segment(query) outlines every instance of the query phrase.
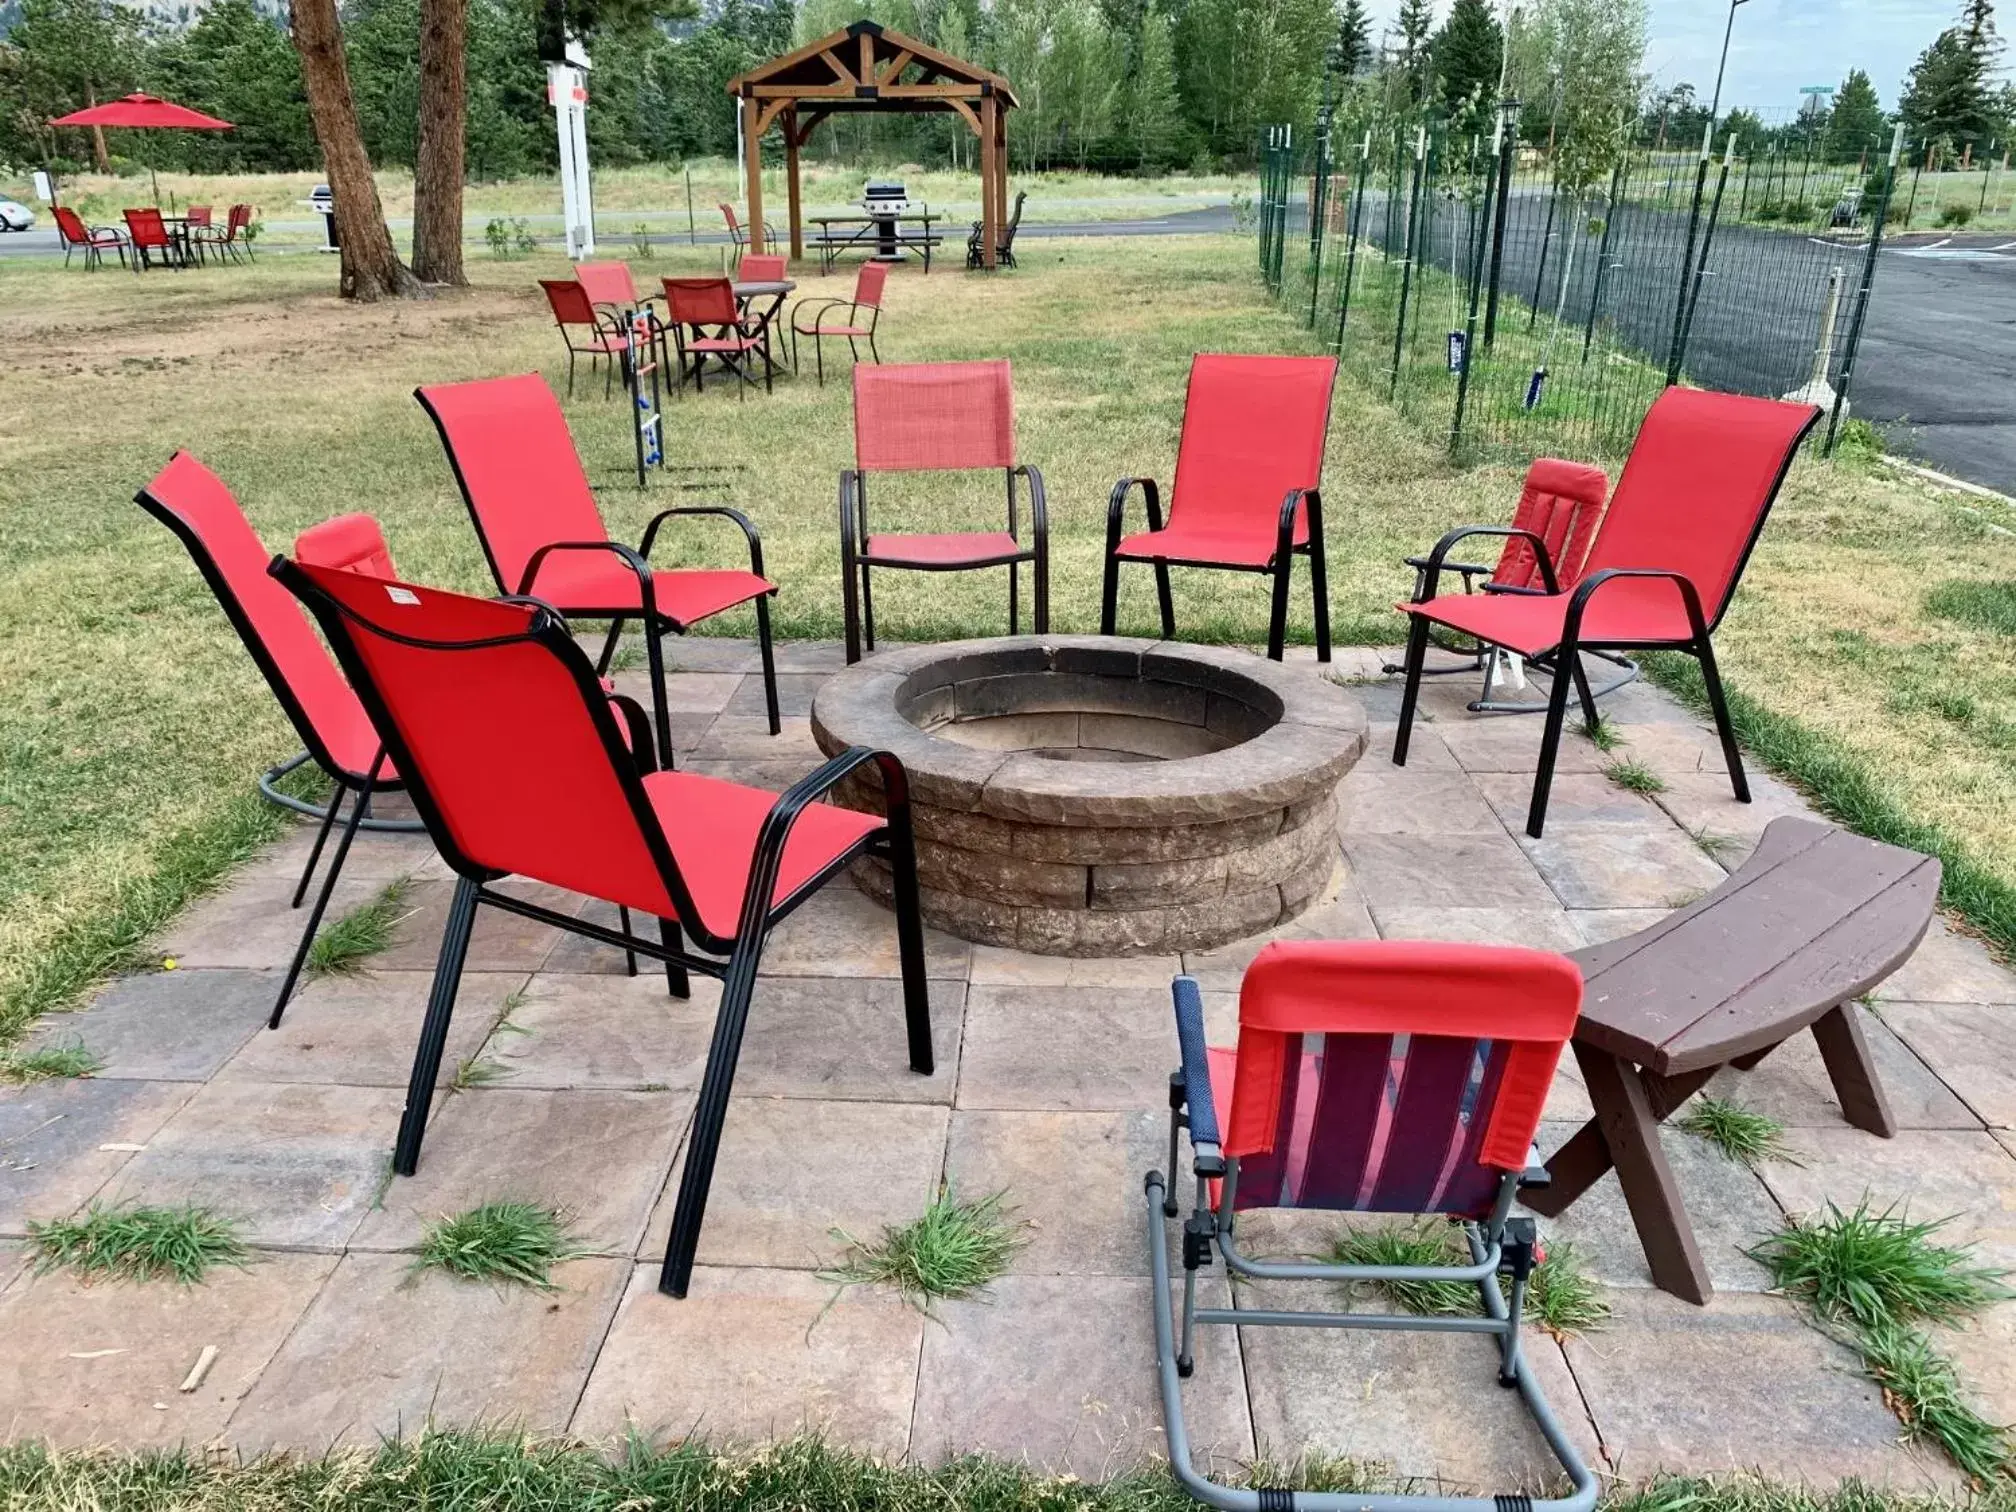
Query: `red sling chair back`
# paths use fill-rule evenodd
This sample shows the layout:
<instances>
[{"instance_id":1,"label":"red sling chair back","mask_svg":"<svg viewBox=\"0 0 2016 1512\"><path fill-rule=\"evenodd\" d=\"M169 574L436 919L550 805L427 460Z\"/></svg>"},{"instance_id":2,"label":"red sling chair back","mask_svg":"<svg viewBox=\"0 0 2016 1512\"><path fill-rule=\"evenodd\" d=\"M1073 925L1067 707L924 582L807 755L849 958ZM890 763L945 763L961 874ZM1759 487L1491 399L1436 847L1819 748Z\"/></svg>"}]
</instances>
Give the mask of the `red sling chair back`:
<instances>
[{"instance_id":1,"label":"red sling chair back","mask_svg":"<svg viewBox=\"0 0 2016 1512\"><path fill-rule=\"evenodd\" d=\"M737 273L737 280L744 283L775 282L785 280L787 270L786 256L766 254L749 254L742 257Z\"/></svg>"},{"instance_id":2,"label":"red sling chair back","mask_svg":"<svg viewBox=\"0 0 2016 1512\"><path fill-rule=\"evenodd\" d=\"M663 281L668 307L668 320L675 325L739 327L740 312L731 281L724 277L705 278L668 278Z\"/></svg>"},{"instance_id":3,"label":"red sling chair back","mask_svg":"<svg viewBox=\"0 0 2016 1512\"><path fill-rule=\"evenodd\" d=\"M621 260L600 260L572 264L576 279L593 304L627 311L641 303L630 268Z\"/></svg>"},{"instance_id":4,"label":"red sling chair back","mask_svg":"<svg viewBox=\"0 0 2016 1512\"><path fill-rule=\"evenodd\" d=\"M542 377L534 374L419 388L416 397L435 422L500 594L533 594L565 615L611 621L597 670L606 673L627 618L643 621L661 766L672 764L672 740L666 704L661 633L678 632L727 609L754 601L771 734L780 730L768 601L776 588L763 578L760 539L747 517L722 505L679 506L656 514L636 550L609 539L558 401ZM672 519L722 517L741 531L750 552L750 570L655 569L649 560L660 529Z\"/></svg>"},{"instance_id":5,"label":"red sling chair back","mask_svg":"<svg viewBox=\"0 0 2016 1512\"><path fill-rule=\"evenodd\" d=\"M1110 495L1101 633L1114 634L1120 562L1145 560L1154 566L1164 637L1176 635L1168 571L1171 565L1214 567L1270 574L1275 579L1268 655L1282 657L1292 557L1303 552L1310 560L1318 659L1329 660L1329 628L1319 489L1337 361L1333 358L1199 354L1193 357L1167 525L1163 523L1158 486L1149 478L1123 478ZM1142 489L1150 529L1123 537L1124 504L1131 488Z\"/></svg>"},{"instance_id":6,"label":"red sling chair back","mask_svg":"<svg viewBox=\"0 0 2016 1512\"><path fill-rule=\"evenodd\" d=\"M1395 765L1405 764L1430 628L1442 625L1531 659L1543 658L1570 676L1554 676L1526 832L1540 838L1572 679L1591 728L1601 719L1581 663L1581 652L1675 649L1697 657L1721 740L1735 797L1748 803L1749 792L1714 656L1711 641L1802 440L1819 417L1818 407L1673 386L1651 405L1577 579L1566 583L1547 556L1535 551L1542 581L1540 593L1438 595L1438 577L1452 548L1469 535L1520 535L1531 548L1537 535L1503 527L1461 526L1445 535L1423 564L1416 601L1398 606L1411 617L1406 686L1394 749Z\"/></svg>"},{"instance_id":7,"label":"red sling chair back","mask_svg":"<svg viewBox=\"0 0 2016 1512\"><path fill-rule=\"evenodd\" d=\"M304 746L304 753L271 769L259 778L259 788L270 801L321 822L291 904L300 908L345 794L353 795L350 813L269 1018L269 1027L278 1028L358 828L368 822L378 829L413 829L411 822L367 820L372 793L398 790L402 784L358 698L321 643L299 604L266 573L269 554L226 484L188 452L181 451L136 495L136 502L169 528L187 549ZM334 795L320 808L275 786L280 776L311 759L337 785Z\"/></svg>"},{"instance_id":8,"label":"red sling chair back","mask_svg":"<svg viewBox=\"0 0 2016 1512\"><path fill-rule=\"evenodd\" d=\"M129 236L134 246L163 250L171 249L174 243L167 232L163 216L157 208L125 209L122 214L128 225Z\"/></svg>"},{"instance_id":9,"label":"red sling chair back","mask_svg":"<svg viewBox=\"0 0 2016 1512\"><path fill-rule=\"evenodd\" d=\"M482 903L665 961L673 992L684 997L689 969L722 980L722 996L661 1283L676 1296L685 1292L760 954L768 932L819 887L865 853L883 857L893 869L911 1065L927 1075L933 1064L905 773L887 754L853 747L780 795L697 774L656 770L642 715L607 697L562 616L539 602L481 600L341 569L278 559L269 570L310 607L403 771L436 845L458 878L393 1159L400 1175L415 1170L476 909ZM662 922L657 944L532 904L487 886L512 874L653 914ZM878 766L888 818L816 802L849 774L869 762ZM687 951L682 930L708 955Z\"/></svg>"},{"instance_id":10,"label":"red sling chair back","mask_svg":"<svg viewBox=\"0 0 2016 1512\"><path fill-rule=\"evenodd\" d=\"M876 567L929 572L959 571L1007 565L1009 581L1009 634L1019 633L1019 565L1033 562L1034 632L1048 633L1047 503L1040 470L1017 462L1011 364L1002 359L976 362L858 366L853 369L855 468L841 473L841 544L846 654L850 664L875 647L871 569ZM1006 530L930 534L870 532L868 517L868 477L875 473L1000 470L1006 481ZM1018 477L1028 483L1033 543L1025 547L1019 537Z\"/></svg>"},{"instance_id":11,"label":"red sling chair back","mask_svg":"<svg viewBox=\"0 0 2016 1512\"><path fill-rule=\"evenodd\" d=\"M1596 1500L1595 1480L1567 1439L1522 1356L1519 1327L1527 1279L1541 1258L1534 1221L1511 1213L1520 1186L1544 1180L1532 1144L1560 1057L1573 1033L1584 989L1578 968L1562 955L1503 947L1401 941L1329 941L1269 943L1255 958L1241 985L1237 1051L1205 1048L1202 995L1194 978L1177 978L1174 1001L1182 1064L1171 1083L1170 1177L1151 1171L1146 1186L1158 1364L1172 1467L1188 1489L1216 1506L1236 1504L1191 1463L1180 1382L1192 1374L1196 1326L1407 1327L1384 1314L1198 1306L1198 1274L1219 1257L1233 1276L1279 1282L1458 1281L1478 1287L1478 1314L1415 1324L1425 1330L1485 1333L1497 1339L1500 1384L1517 1388L1572 1484L1570 1495L1550 1501L1521 1493L1465 1499L1259 1492L1258 1507L1275 1495L1307 1512L1431 1505L1442 1511L1512 1505L1586 1512ZM1427 1215L1461 1219L1470 1263L1387 1267L1256 1260L1238 1249L1235 1214L1259 1207ZM1184 1273L1179 1342L1168 1304L1171 1264L1164 1220L1179 1212L1172 1195L1182 1136L1187 1130L1196 1193L1181 1247ZM1499 1274L1511 1277L1510 1299L1499 1290Z\"/></svg>"}]
</instances>

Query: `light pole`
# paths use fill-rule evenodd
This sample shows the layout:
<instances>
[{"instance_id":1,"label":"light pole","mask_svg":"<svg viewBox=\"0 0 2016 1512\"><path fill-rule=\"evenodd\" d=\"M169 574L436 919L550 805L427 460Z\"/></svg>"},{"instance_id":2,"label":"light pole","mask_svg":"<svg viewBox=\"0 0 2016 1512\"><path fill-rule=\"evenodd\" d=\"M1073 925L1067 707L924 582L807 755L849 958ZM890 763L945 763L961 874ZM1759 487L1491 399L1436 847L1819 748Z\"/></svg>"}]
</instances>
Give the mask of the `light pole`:
<instances>
[{"instance_id":1,"label":"light pole","mask_svg":"<svg viewBox=\"0 0 2016 1512\"><path fill-rule=\"evenodd\" d=\"M1731 0L1727 21L1725 25L1725 36L1722 48L1710 114L1711 123L1719 117L1719 102L1733 28L1733 23L1736 9L1749 0Z\"/></svg>"}]
</instances>

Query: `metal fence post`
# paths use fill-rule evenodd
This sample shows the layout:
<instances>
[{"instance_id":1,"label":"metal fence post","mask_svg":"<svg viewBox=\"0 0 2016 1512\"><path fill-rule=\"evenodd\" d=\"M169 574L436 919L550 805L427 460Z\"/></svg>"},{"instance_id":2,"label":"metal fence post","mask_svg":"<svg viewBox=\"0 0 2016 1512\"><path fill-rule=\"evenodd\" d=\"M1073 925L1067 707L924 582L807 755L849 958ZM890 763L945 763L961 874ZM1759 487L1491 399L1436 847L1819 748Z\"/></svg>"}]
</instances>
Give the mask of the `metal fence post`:
<instances>
[{"instance_id":1,"label":"metal fence post","mask_svg":"<svg viewBox=\"0 0 2016 1512\"><path fill-rule=\"evenodd\" d=\"M1626 181L1626 160L1621 157L1614 171L1610 198L1605 220L1604 231L1599 243L1597 268L1594 276L1582 356L1582 361L1586 366L1591 352L1594 328L1598 318L1609 266L1609 252Z\"/></svg>"},{"instance_id":2,"label":"metal fence post","mask_svg":"<svg viewBox=\"0 0 2016 1512\"><path fill-rule=\"evenodd\" d=\"M1678 381L1683 328L1688 306L1688 299L1700 213L1711 154L1713 124L1711 120L1704 131L1676 296L1673 326L1665 383L1670 386Z\"/></svg>"},{"instance_id":3,"label":"metal fence post","mask_svg":"<svg viewBox=\"0 0 2016 1512\"><path fill-rule=\"evenodd\" d=\"M1317 132L1314 152L1316 172L1312 181L1310 215L1311 221L1309 266L1310 270L1310 290L1307 329L1315 330L1321 282L1323 247L1327 231L1330 165L1329 158L1330 128L1327 119Z\"/></svg>"},{"instance_id":4,"label":"metal fence post","mask_svg":"<svg viewBox=\"0 0 2016 1512\"><path fill-rule=\"evenodd\" d=\"M1472 270L1469 286L1464 344L1452 417L1449 445L1451 458L1460 453L1462 430L1466 414L1472 368L1475 361L1482 284L1481 273L1486 235L1490 228L1490 203L1487 192L1484 202L1484 216L1478 220L1475 235L1470 245Z\"/></svg>"},{"instance_id":5,"label":"metal fence post","mask_svg":"<svg viewBox=\"0 0 2016 1512\"><path fill-rule=\"evenodd\" d=\"M1559 197L1558 171L1551 181L1546 213L1543 225L1543 236L1536 271L1533 296L1529 305L1528 332L1534 330L1543 297L1544 280L1551 244L1552 233Z\"/></svg>"},{"instance_id":6,"label":"metal fence post","mask_svg":"<svg viewBox=\"0 0 2016 1512\"><path fill-rule=\"evenodd\" d=\"M1364 201L1369 174L1371 133L1369 128L1365 131L1361 144L1357 176L1353 194L1353 207L1346 227L1347 243L1346 265L1341 290L1335 346L1341 353L1349 310L1359 239L1362 234Z\"/></svg>"},{"instance_id":7,"label":"metal fence post","mask_svg":"<svg viewBox=\"0 0 2016 1512\"><path fill-rule=\"evenodd\" d=\"M1899 122L1894 132L1885 175L1884 190L1873 217L1870 241L1844 356L1840 382L1837 388L1822 455L1832 456L1840 423L1846 411L1884 229L1902 147L1903 125Z\"/></svg>"},{"instance_id":8,"label":"metal fence post","mask_svg":"<svg viewBox=\"0 0 2016 1512\"><path fill-rule=\"evenodd\" d=\"M1418 223L1426 150L1426 125L1417 125L1414 152L1414 167L1408 201L1408 214L1402 260L1402 278L1389 385L1389 398L1396 394L1402 359L1415 256Z\"/></svg>"},{"instance_id":9,"label":"metal fence post","mask_svg":"<svg viewBox=\"0 0 2016 1512\"><path fill-rule=\"evenodd\" d=\"M1709 218L1703 236L1699 258L1695 266L1691 291L1688 297L1685 319L1680 332L1677 351L1669 365L1669 383L1676 381L1678 372L1684 365L1685 355L1705 277L1725 191L1733 160L1734 139L1732 135L1720 172Z\"/></svg>"},{"instance_id":10,"label":"metal fence post","mask_svg":"<svg viewBox=\"0 0 2016 1512\"><path fill-rule=\"evenodd\" d=\"M1500 108L1498 154L1487 304L1483 338L1487 348L1493 346L1499 309L1506 223L1513 163L1516 152L1516 115L1518 101L1505 101Z\"/></svg>"}]
</instances>

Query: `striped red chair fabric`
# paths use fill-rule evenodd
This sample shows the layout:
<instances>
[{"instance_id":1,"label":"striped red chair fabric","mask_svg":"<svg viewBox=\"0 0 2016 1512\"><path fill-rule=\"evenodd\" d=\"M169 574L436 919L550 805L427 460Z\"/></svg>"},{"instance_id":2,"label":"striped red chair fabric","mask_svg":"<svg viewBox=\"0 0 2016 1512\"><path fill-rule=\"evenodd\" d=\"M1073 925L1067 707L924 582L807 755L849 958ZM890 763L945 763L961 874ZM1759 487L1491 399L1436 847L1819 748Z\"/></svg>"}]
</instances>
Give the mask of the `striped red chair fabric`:
<instances>
[{"instance_id":1,"label":"striped red chair fabric","mask_svg":"<svg viewBox=\"0 0 2016 1512\"><path fill-rule=\"evenodd\" d=\"M712 777L657 768L648 731L603 690L563 617L542 603L484 600L280 558L269 571L311 609L386 745L410 778L414 802L457 880L394 1152L395 1173L415 1172L478 906L488 906L662 961L674 995L687 996L689 972L722 982L714 1032L690 1130L660 1288L678 1297L687 1289L760 956L770 931L815 892L865 855L891 867L910 1065L928 1076L934 1064L906 773L894 756L857 747L841 753L780 795ZM513 875L578 893L659 919L656 942L542 906L494 886ZM886 817L819 801L850 774L872 763L878 770Z\"/></svg>"},{"instance_id":2,"label":"striped red chair fabric","mask_svg":"<svg viewBox=\"0 0 2016 1512\"><path fill-rule=\"evenodd\" d=\"M1749 791L1715 663L1711 635L1726 611L1798 447L1820 415L1816 406L1676 387L1667 388L1649 410L1577 580L1564 584L1539 533L1514 527L1462 526L1446 534L1426 559L1415 601L1398 606L1411 617L1403 701L1392 759L1404 766L1431 627L1445 627L1526 658L1564 666L1572 676L1553 678L1526 833L1540 838L1572 679L1591 728L1601 719L1580 660L1581 651L1678 650L1698 659L1737 800L1749 802ZM1474 535L1517 536L1533 548L1542 581L1539 593L1439 594L1439 574L1457 543Z\"/></svg>"},{"instance_id":3,"label":"striped red chair fabric","mask_svg":"<svg viewBox=\"0 0 2016 1512\"><path fill-rule=\"evenodd\" d=\"M932 572L963 571L1005 565L1008 569L1010 635L1019 631L1019 566L1033 563L1034 630L1043 635L1049 628L1047 506L1041 471L1016 459L1011 366L1006 359L976 362L855 367L853 378L856 466L840 474L841 546L846 657L850 664L875 647L871 568ZM998 531L919 533L872 532L868 514L868 478L873 473L998 470L1005 475L1006 529ZM1030 510L1031 543L1020 538L1017 478L1026 481Z\"/></svg>"},{"instance_id":4,"label":"striped red chair fabric","mask_svg":"<svg viewBox=\"0 0 2016 1512\"><path fill-rule=\"evenodd\" d=\"M291 906L301 907L344 797L351 797L350 812L269 1019L269 1027L278 1028L358 827L415 829L410 821L368 819L371 796L402 789L400 773L387 757L363 707L296 602L266 574L269 553L226 484L192 455L181 451L136 495L136 502L175 534L189 553L303 744L303 753L262 775L258 786L272 802L321 821ZM311 760L336 786L331 799L319 808L274 786L283 774ZM349 552L358 538L357 528L338 519L334 537L320 528L301 537L311 551L340 536Z\"/></svg>"},{"instance_id":5,"label":"striped red chair fabric","mask_svg":"<svg viewBox=\"0 0 2016 1512\"><path fill-rule=\"evenodd\" d=\"M768 603L778 589L764 578L760 537L746 515L724 505L700 505L669 508L652 516L636 549L610 540L556 397L541 376L533 374L417 388L415 396L435 423L500 594L535 596L566 616L611 622L596 671L606 674L627 620L640 619L644 629L661 766L673 763L661 638L744 604L754 604L770 734L781 732ZM723 518L741 532L749 552L750 569L665 569L649 561L661 529L674 519Z\"/></svg>"},{"instance_id":6,"label":"striped red chair fabric","mask_svg":"<svg viewBox=\"0 0 2016 1512\"><path fill-rule=\"evenodd\" d=\"M1193 978L1178 977L1174 993L1181 1066L1171 1080L1170 1173L1150 1172L1146 1185L1158 1362L1172 1467L1188 1489L1216 1506L1239 1506L1191 1463L1180 1384L1194 1372L1196 1327L1351 1327L1482 1333L1496 1340L1499 1384L1517 1388L1571 1483L1570 1495L1547 1500L1520 1490L1471 1499L1428 1499L1439 1512L1513 1505L1587 1512L1596 1498L1594 1478L1561 1429L1521 1351L1520 1327L1526 1284L1542 1256L1533 1220L1511 1211L1521 1188L1545 1181L1533 1142L1552 1080L1580 1012L1583 978L1566 957L1517 948L1392 941L1269 943L1254 960L1241 983L1237 1050L1206 1049L1201 989ZM1448 1217L1460 1221L1468 1258L1438 1265L1376 1266L1256 1260L1238 1248L1234 1214L1264 1207ZM1198 1279L1217 1255L1235 1278L1336 1285L1375 1280L1470 1283L1478 1289L1476 1314L1416 1321L1389 1314L1199 1306ZM1180 1242L1185 1284L1177 1322L1169 1314L1170 1255L1164 1220L1175 1216L1177 1160L1187 1131L1196 1196ZM1309 1512L1422 1505L1410 1497L1261 1492L1253 1506L1288 1505Z\"/></svg>"},{"instance_id":7,"label":"striped red chair fabric","mask_svg":"<svg viewBox=\"0 0 2016 1512\"><path fill-rule=\"evenodd\" d=\"M1292 563L1298 553L1309 558L1318 659L1329 661L1330 639L1320 486L1336 359L1199 354L1193 358L1166 528L1155 479L1123 478L1110 493L1101 618L1102 634L1115 634L1120 563L1131 560L1153 564L1164 638L1176 636L1169 571L1172 565L1220 568L1266 574L1274 580L1268 654L1278 661L1283 655ZM1123 536L1125 500L1136 486L1142 491L1149 529Z\"/></svg>"}]
</instances>

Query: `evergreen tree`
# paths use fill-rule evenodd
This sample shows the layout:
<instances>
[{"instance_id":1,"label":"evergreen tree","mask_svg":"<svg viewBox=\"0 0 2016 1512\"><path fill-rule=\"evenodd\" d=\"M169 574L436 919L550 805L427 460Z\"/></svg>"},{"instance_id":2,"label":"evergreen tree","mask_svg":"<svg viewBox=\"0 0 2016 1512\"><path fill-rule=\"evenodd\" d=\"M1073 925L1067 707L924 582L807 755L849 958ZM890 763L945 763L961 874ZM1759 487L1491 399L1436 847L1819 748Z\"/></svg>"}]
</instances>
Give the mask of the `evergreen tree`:
<instances>
[{"instance_id":1,"label":"evergreen tree","mask_svg":"<svg viewBox=\"0 0 2016 1512\"><path fill-rule=\"evenodd\" d=\"M1971 141L1985 145L1996 129L2000 110L1990 82L2000 44L1994 28L1991 0L1965 0L1958 25L1943 31L1913 65L1899 111L1916 142L1931 142L1945 139L1956 145Z\"/></svg>"},{"instance_id":2,"label":"evergreen tree","mask_svg":"<svg viewBox=\"0 0 2016 1512\"><path fill-rule=\"evenodd\" d=\"M1429 46L1440 100L1449 120L1460 129L1474 133L1483 130L1495 106L1503 49L1503 35L1487 0L1456 0L1449 15Z\"/></svg>"},{"instance_id":3,"label":"evergreen tree","mask_svg":"<svg viewBox=\"0 0 2016 1512\"><path fill-rule=\"evenodd\" d=\"M1132 152L1132 166L1144 172L1175 166L1184 160L1184 126L1178 94L1173 23L1169 16L1156 8L1143 12L1134 48L1136 63L1125 98L1123 123Z\"/></svg>"},{"instance_id":4,"label":"evergreen tree","mask_svg":"<svg viewBox=\"0 0 2016 1512\"><path fill-rule=\"evenodd\" d=\"M1433 0L1402 0L1395 21L1398 33L1398 47L1394 65L1401 79L1404 102L1410 105L1422 102L1428 96L1430 55L1429 45L1434 25Z\"/></svg>"},{"instance_id":5,"label":"evergreen tree","mask_svg":"<svg viewBox=\"0 0 2016 1512\"><path fill-rule=\"evenodd\" d=\"M1374 59L1370 36L1370 18L1362 0L1344 0L1340 15L1337 37L1329 62L1330 70L1341 79L1349 80L1366 71Z\"/></svg>"},{"instance_id":6,"label":"evergreen tree","mask_svg":"<svg viewBox=\"0 0 2016 1512\"><path fill-rule=\"evenodd\" d=\"M1873 153L1883 145L1885 120L1874 85L1866 72L1857 69L1851 71L1836 94L1825 138L1827 159L1833 163L1858 162L1864 153Z\"/></svg>"},{"instance_id":7,"label":"evergreen tree","mask_svg":"<svg viewBox=\"0 0 2016 1512\"><path fill-rule=\"evenodd\" d=\"M191 107L236 123L233 132L167 134L161 140L166 151L157 159L165 165L172 151L180 167L200 172L299 171L315 166L316 145L303 96L298 60L282 31L249 0L214 0L186 33L166 39L155 51L150 82L161 93Z\"/></svg>"},{"instance_id":8,"label":"evergreen tree","mask_svg":"<svg viewBox=\"0 0 2016 1512\"><path fill-rule=\"evenodd\" d=\"M3 107L11 118L9 126L40 149L32 155L53 160L60 146L78 154L87 145L101 172L110 165L103 131L69 132L64 142L45 123L52 117L115 98L137 87L144 66L145 48L140 15L115 0L24 0L19 19L8 37L9 52L21 58L20 68L8 70L18 78L18 88L9 90Z\"/></svg>"}]
</instances>

